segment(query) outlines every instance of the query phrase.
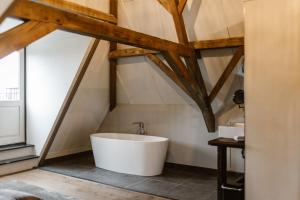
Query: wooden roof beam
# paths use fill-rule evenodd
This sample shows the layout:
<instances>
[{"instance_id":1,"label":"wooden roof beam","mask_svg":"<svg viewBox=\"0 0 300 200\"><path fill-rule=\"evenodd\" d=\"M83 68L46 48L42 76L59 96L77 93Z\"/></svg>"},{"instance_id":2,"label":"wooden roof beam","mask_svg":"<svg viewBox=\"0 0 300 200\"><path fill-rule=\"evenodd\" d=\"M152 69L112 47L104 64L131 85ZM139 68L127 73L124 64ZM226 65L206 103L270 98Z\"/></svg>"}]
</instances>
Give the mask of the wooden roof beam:
<instances>
[{"instance_id":1,"label":"wooden roof beam","mask_svg":"<svg viewBox=\"0 0 300 200\"><path fill-rule=\"evenodd\" d=\"M18 2L14 8L9 14L12 16L23 19L39 21L48 23L52 23L57 24L59 29L97 38L129 45L158 51L173 51L177 52L180 56L190 56L191 54L192 48L186 46L145 34L134 31L124 28L98 20L78 14L63 10L53 7L44 5L39 3L26 0L18 0Z\"/></svg>"},{"instance_id":2,"label":"wooden roof beam","mask_svg":"<svg viewBox=\"0 0 300 200\"><path fill-rule=\"evenodd\" d=\"M56 30L57 26L56 24L39 22L33 21L28 21L8 31L1 34L0 35L0 59L4 57L17 50L21 49L25 47L44 36L50 33L55 30Z\"/></svg>"},{"instance_id":3,"label":"wooden roof beam","mask_svg":"<svg viewBox=\"0 0 300 200\"><path fill-rule=\"evenodd\" d=\"M188 0L179 0L178 7L178 11L180 15L181 15L186 5L187 1Z\"/></svg>"},{"instance_id":4,"label":"wooden roof beam","mask_svg":"<svg viewBox=\"0 0 300 200\"><path fill-rule=\"evenodd\" d=\"M177 76L182 83L188 90L192 96L192 97L202 112L207 128L209 132L215 132L216 129L215 124L215 117L207 97L203 96L205 95L194 79L191 79L190 75L187 70L184 63L183 62L180 57L173 52L163 52L163 55L166 60Z\"/></svg>"},{"instance_id":5,"label":"wooden roof beam","mask_svg":"<svg viewBox=\"0 0 300 200\"><path fill-rule=\"evenodd\" d=\"M170 13L174 12L173 11L173 5L172 5L173 3L169 0L156 0ZM179 14L183 14L182 13L186 5L187 1L188 0L179 0L177 8Z\"/></svg>"},{"instance_id":6,"label":"wooden roof beam","mask_svg":"<svg viewBox=\"0 0 300 200\"><path fill-rule=\"evenodd\" d=\"M212 40L206 40L190 42L190 44L194 45L195 43L196 50L218 49L227 48L232 48L239 47L244 45L244 38L242 37L239 37L235 38L228 38ZM161 53L157 51L153 51L140 48L130 48L126 49L119 49L115 51L110 52L109 57L114 59L118 58L129 57L139 56L143 56L148 54L159 53Z\"/></svg>"},{"instance_id":7,"label":"wooden roof beam","mask_svg":"<svg viewBox=\"0 0 300 200\"><path fill-rule=\"evenodd\" d=\"M177 0L168 0L169 3L171 11L171 15L172 15L176 30L179 42L184 45L189 46L189 42L186 29L185 26L183 17L181 13L179 13ZM203 79L197 60L196 54L194 50L193 50L192 54L189 58L185 57L185 61L189 72L191 77L193 77L197 82L203 94L202 94L206 99L207 93ZM209 106L211 105L206 105Z\"/></svg>"},{"instance_id":8,"label":"wooden roof beam","mask_svg":"<svg viewBox=\"0 0 300 200\"><path fill-rule=\"evenodd\" d=\"M209 101L211 102L214 100L218 93L222 88L228 78L240 60L241 58L244 54L244 46L240 46L242 47L239 47L233 56L226 68L217 82L215 86L211 92L209 96Z\"/></svg>"},{"instance_id":9,"label":"wooden roof beam","mask_svg":"<svg viewBox=\"0 0 300 200\"><path fill-rule=\"evenodd\" d=\"M199 50L213 49L226 48L239 47L244 45L244 37L231 37L233 38L229 38L210 40L198 41L190 42L190 44L194 49Z\"/></svg>"},{"instance_id":10,"label":"wooden roof beam","mask_svg":"<svg viewBox=\"0 0 300 200\"><path fill-rule=\"evenodd\" d=\"M109 107L110 111L114 110L117 105L117 67L118 63L117 59L111 58L109 60L109 91L110 101L110 105ZM118 0L110 0L110 14L111 14L116 17L118 17ZM115 42L110 42L110 48L109 50L110 52L118 50L117 49L117 43Z\"/></svg>"},{"instance_id":11,"label":"wooden roof beam","mask_svg":"<svg viewBox=\"0 0 300 200\"><path fill-rule=\"evenodd\" d=\"M147 54L146 57L156 65L164 74L168 77L180 88L189 96L192 98L194 98L193 97L189 91L187 89L181 82L176 75L173 70L169 69L171 68L165 64L157 55L153 54Z\"/></svg>"},{"instance_id":12,"label":"wooden roof beam","mask_svg":"<svg viewBox=\"0 0 300 200\"><path fill-rule=\"evenodd\" d=\"M172 2L170 2L174 0L157 0L170 14L172 11Z\"/></svg>"},{"instance_id":13,"label":"wooden roof beam","mask_svg":"<svg viewBox=\"0 0 300 200\"><path fill-rule=\"evenodd\" d=\"M71 11L90 17L94 18L115 24L117 23L117 19L114 15L105 13L98 10L97 10L83 6L79 4L64 0L40 0L38 1L55 7Z\"/></svg>"},{"instance_id":14,"label":"wooden roof beam","mask_svg":"<svg viewBox=\"0 0 300 200\"><path fill-rule=\"evenodd\" d=\"M127 57L144 56L150 54L154 54L159 52L155 51L154 51L141 48L129 48L127 49L120 49L113 51L109 53L109 58L112 59L122 58Z\"/></svg>"},{"instance_id":15,"label":"wooden roof beam","mask_svg":"<svg viewBox=\"0 0 300 200\"><path fill-rule=\"evenodd\" d=\"M7 16L10 11L17 2L17 0L1 0L0 16L0 25Z\"/></svg>"},{"instance_id":16,"label":"wooden roof beam","mask_svg":"<svg viewBox=\"0 0 300 200\"><path fill-rule=\"evenodd\" d=\"M193 91L196 92L196 97L194 99L200 108L202 112L207 128L209 132L215 132L215 118L211 106L210 102L208 100L208 96L204 80L201 73L196 54L195 50L193 49L190 57L184 57L186 65L185 70L183 71L182 68L184 64L178 55L173 54L169 52L164 54L165 57L169 64L177 75L178 77L181 76L181 80L186 87L186 81L192 83L193 87L190 92L193 94ZM184 21L182 14L178 9L179 3L181 3L177 0L158 0L170 13L172 15L177 35L178 41L182 44L186 46L190 46L187 33L185 26ZM188 81L187 76L183 77L181 73L183 73L187 71L189 75L189 79ZM184 5L187 3L183 1ZM196 84L193 84L195 80Z\"/></svg>"},{"instance_id":17,"label":"wooden roof beam","mask_svg":"<svg viewBox=\"0 0 300 200\"><path fill-rule=\"evenodd\" d=\"M170 12L173 18L174 23L175 27L179 42L186 45L189 45L188 40L188 38L184 22L184 20L181 13L179 13L178 8L178 3L177 5L176 0L170 0L168 1L169 3L171 8L171 12Z\"/></svg>"}]
</instances>

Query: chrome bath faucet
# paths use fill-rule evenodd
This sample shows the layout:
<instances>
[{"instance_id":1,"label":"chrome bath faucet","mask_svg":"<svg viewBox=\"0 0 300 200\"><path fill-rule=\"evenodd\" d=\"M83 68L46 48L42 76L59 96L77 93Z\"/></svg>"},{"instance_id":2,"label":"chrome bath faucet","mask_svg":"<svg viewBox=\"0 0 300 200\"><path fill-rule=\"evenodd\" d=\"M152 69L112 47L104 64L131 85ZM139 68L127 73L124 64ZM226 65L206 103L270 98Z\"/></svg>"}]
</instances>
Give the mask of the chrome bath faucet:
<instances>
[{"instance_id":1,"label":"chrome bath faucet","mask_svg":"<svg viewBox=\"0 0 300 200\"><path fill-rule=\"evenodd\" d=\"M144 122L134 122L131 124L138 125L139 129L137 130L137 134L141 135L145 135L145 127L144 129L145 125L144 127Z\"/></svg>"}]
</instances>

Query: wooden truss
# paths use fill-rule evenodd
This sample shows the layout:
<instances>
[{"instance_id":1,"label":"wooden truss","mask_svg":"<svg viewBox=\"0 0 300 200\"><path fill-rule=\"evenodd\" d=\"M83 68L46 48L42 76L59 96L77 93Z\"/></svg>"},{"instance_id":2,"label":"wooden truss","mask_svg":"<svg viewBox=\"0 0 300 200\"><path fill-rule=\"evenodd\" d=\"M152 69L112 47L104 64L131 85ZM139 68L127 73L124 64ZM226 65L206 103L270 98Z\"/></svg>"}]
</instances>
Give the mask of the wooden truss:
<instances>
[{"instance_id":1,"label":"wooden truss","mask_svg":"<svg viewBox=\"0 0 300 200\"><path fill-rule=\"evenodd\" d=\"M38 1L28 0L11 0L10 4L4 12L0 14L0 22L7 16L18 18L24 20L24 23L4 33L0 34L0 58L25 47L33 42L57 29L63 30L104 40L110 41L110 51L109 55L110 61L110 109L113 110L116 105L116 77L117 59L122 57L139 56L146 56L154 63L180 88L188 95L192 98L202 111L207 128L209 132L215 132L215 117L211 107L211 103L219 92L228 77L244 53L244 42L243 38L233 38L216 40L198 41L189 42L182 14L184 8L187 0L156 0L172 15L179 43L177 43L117 26L117 0L110 0L110 14L105 13L73 3L63 0L42 0ZM206 49L228 48L230 47L238 47L238 49L214 88L210 94L208 94L197 60L197 52ZM120 50L117 49L117 43L134 46L135 48ZM168 65L163 62L157 54L159 54L167 61Z\"/></svg>"}]
</instances>

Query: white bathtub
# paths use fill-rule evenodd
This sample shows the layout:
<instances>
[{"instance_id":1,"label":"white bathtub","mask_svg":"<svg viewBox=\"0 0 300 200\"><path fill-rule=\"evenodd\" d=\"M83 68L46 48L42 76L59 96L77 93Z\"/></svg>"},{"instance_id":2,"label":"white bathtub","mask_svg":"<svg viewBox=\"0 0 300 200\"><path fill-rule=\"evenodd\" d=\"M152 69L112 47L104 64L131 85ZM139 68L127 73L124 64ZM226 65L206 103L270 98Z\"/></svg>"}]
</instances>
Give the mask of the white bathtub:
<instances>
[{"instance_id":1,"label":"white bathtub","mask_svg":"<svg viewBox=\"0 0 300 200\"><path fill-rule=\"evenodd\" d=\"M142 135L129 134L115 133L100 133L91 135L91 140L92 146L95 162L97 167L121 173L123 173L144 176L153 176L158 175L162 173L163 167L165 162L168 145L168 139L166 138L152 136Z\"/></svg>"}]
</instances>

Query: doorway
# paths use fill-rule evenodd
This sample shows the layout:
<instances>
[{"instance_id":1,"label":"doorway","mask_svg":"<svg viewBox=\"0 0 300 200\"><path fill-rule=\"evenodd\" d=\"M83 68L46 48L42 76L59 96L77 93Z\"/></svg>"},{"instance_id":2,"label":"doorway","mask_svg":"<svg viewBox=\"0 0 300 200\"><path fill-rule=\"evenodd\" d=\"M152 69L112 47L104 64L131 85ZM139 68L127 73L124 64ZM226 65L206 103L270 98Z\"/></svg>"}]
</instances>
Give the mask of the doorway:
<instances>
[{"instance_id":1,"label":"doorway","mask_svg":"<svg viewBox=\"0 0 300 200\"><path fill-rule=\"evenodd\" d=\"M0 59L0 146L25 142L25 101L24 103L25 95L25 80L24 73L25 69L24 54L24 50L20 50L22 51L17 51L9 55L4 58Z\"/></svg>"}]
</instances>

